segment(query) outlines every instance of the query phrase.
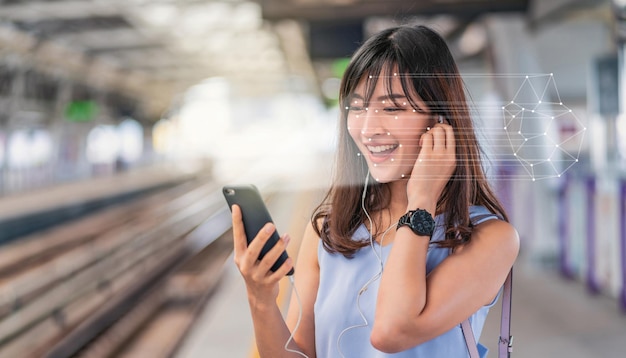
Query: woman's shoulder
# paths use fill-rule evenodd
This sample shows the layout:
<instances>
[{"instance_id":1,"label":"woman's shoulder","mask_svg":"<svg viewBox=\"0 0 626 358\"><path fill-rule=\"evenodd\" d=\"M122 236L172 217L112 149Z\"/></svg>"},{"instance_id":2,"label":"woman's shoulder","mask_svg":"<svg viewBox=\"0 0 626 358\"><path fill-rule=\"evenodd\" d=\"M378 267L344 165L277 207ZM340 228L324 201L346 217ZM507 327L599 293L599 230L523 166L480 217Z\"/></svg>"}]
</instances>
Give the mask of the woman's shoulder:
<instances>
[{"instance_id":1,"label":"woman's shoulder","mask_svg":"<svg viewBox=\"0 0 626 358\"><path fill-rule=\"evenodd\" d=\"M497 219L501 219L501 217L495 213L491 212L488 208L482 205L469 205L469 211L470 219L474 225L479 222L483 222L488 220Z\"/></svg>"},{"instance_id":2,"label":"woman's shoulder","mask_svg":"<svg viewBox=\"0 0 626 358\"><path fill-rule=\"evenodd\" d=\"M499 252L503 254L507 253L514 257L517 256L519 249L519 236L517 231L513 225L485 209L488 213L484 214L477 214L483 216L473 221L472 238L472 243L483 246L488 246L497 247Z\"/></svg>"},{"instance_id":3,"label":"woman's shoulder","mask_svg":"<svg viewBox=\"0 0 626 358\"><path fill-rule=\"evenodd\" d=\"M316 266L318 266L318 259L317 254L318 250L318 246L320 242L320 237L315 228L313 222L310 221L306 226L304 231L298 252L298 260L303 260L303 259Z\"/></svg>"}]
</instances>

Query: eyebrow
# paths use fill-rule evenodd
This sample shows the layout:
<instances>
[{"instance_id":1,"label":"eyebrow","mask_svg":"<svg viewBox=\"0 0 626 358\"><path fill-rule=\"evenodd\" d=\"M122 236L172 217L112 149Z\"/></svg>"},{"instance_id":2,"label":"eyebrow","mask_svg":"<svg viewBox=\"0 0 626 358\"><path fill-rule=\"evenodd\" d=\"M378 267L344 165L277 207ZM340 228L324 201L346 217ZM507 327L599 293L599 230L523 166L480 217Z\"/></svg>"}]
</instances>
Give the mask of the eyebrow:
<instances>
[{"instance_id":1,"label":"eyebrow","mask_svg":"<svg viewBox=\"0 0 626 358\"><path fill-rule=\"evenodd\" d=\"M402 94L396 94L392 93L392 94L383 95L376 98L377 101L389 100L402 99L407 98L406 95ZM360 94L354 93L350 95L350 100L355 99L359 99L363 100L364 98Z\"/></svg>"}]
</instances>

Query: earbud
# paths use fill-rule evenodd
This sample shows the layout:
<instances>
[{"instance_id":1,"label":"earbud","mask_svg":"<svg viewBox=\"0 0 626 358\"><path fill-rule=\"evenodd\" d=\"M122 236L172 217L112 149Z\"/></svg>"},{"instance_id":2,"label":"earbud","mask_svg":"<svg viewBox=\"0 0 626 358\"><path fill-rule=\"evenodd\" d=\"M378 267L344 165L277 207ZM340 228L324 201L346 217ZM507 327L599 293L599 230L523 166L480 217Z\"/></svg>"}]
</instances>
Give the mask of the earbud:
<instances>
[{"instance_id":1,"label":"earbud","mask_svg":"<svg viewBox=\"0 0 626 358\"><path fill-rule=\"evenodd\" d=\"M444 122L444 117L442 115L438 115L438 123L443 124Z\"/></svg>"}]
</instances>

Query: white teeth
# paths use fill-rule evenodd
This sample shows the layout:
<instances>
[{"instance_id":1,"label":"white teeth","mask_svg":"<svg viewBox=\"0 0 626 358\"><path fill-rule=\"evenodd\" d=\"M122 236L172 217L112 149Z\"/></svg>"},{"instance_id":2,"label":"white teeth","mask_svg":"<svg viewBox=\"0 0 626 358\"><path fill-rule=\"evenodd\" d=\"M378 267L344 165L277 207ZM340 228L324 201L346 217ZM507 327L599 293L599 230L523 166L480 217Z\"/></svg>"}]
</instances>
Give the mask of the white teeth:
<instances>
[{"instance_id":1,"label":"white teeth","mask_svg":"<svg viewBox=\"0 0 626 358\"><path fill-rule=\"evenodd\" d=\"M398 146L394 145L383 145L379 146L367 146L367 147L369 151L374 153L378 153L391 150L396 148Z\"/></svg>"}]
</instances>

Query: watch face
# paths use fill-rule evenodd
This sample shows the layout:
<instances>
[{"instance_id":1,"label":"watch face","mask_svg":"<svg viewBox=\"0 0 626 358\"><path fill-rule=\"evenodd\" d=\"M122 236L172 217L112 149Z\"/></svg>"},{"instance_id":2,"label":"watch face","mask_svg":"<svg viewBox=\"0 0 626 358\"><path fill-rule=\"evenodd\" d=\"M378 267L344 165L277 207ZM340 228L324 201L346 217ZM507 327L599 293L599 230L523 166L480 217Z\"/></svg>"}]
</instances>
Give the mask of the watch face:
<instances>
[{"instance_id":1,"label":"watch face","mask_svg":"<svg viewBox=\"0 0 626 358\"><path fill-rule=\"evenodd\" d=\"M435 223L431 215L427 211L422 209L418 209L411 215L410 222L410 226L413 231L417 234L427 236L431 236L434 230Z\"/></svg>"}]
</instances>

